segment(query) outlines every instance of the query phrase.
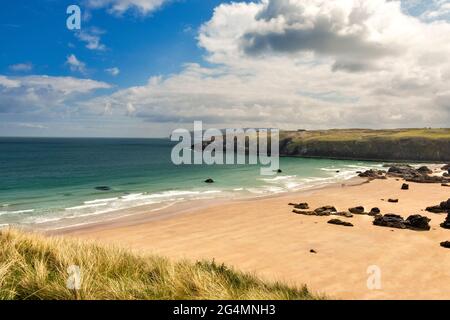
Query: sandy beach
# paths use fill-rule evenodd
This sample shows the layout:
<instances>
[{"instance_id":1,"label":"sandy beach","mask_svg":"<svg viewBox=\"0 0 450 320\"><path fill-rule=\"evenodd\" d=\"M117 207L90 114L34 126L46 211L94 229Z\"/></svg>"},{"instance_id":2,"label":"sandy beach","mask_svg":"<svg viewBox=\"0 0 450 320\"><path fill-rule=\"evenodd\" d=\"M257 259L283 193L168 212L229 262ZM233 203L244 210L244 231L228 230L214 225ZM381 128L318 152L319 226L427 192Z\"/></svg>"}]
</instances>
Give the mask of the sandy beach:
<instances>
[{"instance_id":1,"label":"sandy beach","mask_svg":"<svg viewBox=\"0 0 450 320\"><path fill-rule=\"evenodd\" d=\"M110 222L51 233L84 239L93 239L147 253L162 255L170 258L195 260L204 259L225 263L240 270L252 272L268 280L278 280L294 285L306 284L313 292L323 293L333 299L450 299L450 250L440 247L440 242L450 240L450 231L438 226L445 220L445 215L424 212L425 207L438 204L450 197L450 189L439 184L419 184L411 183L408 191L401 190L402 181L394 179L367 181L359 178L342 184L319 189L287 194L269 198L217 203L205 203L192 209L188 203L156 213L145 213L145 208L139 208L140 214ZM400 214L405 218L413 214L427 215L430 219L431 230L424 232L379 227L372 224L373 217L365 215L356 215L352 218L338 218L354 223L354 228L327 224L332 217L305 216L292 213L290 202L307 202L312 209L326 205L334 205L339 211L360 205L369 210L373 207L379 207L383 214L390 213ZM367 285L369 266L378 266L381 272L381 289L370 290ZM398 198L400 203L388 203L388 198ZM312 249L318 253L310 253Z\"/></svg>"}]
</instances>

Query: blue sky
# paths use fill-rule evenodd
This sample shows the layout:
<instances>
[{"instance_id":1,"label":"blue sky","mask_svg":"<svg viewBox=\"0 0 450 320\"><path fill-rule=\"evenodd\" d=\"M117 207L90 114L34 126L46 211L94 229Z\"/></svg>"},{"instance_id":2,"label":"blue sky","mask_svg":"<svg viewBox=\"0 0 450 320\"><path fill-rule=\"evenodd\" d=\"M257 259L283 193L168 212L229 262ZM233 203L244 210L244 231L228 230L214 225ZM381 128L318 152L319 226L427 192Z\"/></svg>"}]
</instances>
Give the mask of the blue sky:
<instances>
[{"instance_id":1,"label":"blue sky","mask_svg":"<svg viewBox=\"0 0 450 320\"><path fill-rule=\"evenodd\" d=\"M369 127L446 126L450 118L450 92L447 88L450 77L450 0L406 0L402 1L378 0L357 1L289 0L222 1L216 0L93 0L71 1L43 0L37 1L17 0L3 3L0 18L0 136L117 136L144 137L165 136L178 127L189 128L194 120L202 120L209 127L252 127L266 126L290 129L302 128ZM74 4L80 6L83 17L80 31L68 30L66 26L66 8Z\"/></svg>"},{"instance_id":2,"label":"blue sky","mask_svg":"<svg viewBox=\"0 0 450 320\"><path fill-rule=\"evenodd\" d=\"M0 74L17 75L9 66L30 62L34 68L27 73L55 75L73 75L66 63L67 56L73 54L88 66L88 71L82 76L88 76L98 80L110 82L120 87L135 85L145 82L150 75L166 74L180 71L184 62L201 62L203 51L196 45L196 31L202 23L210 18L213 10L220 1L188 0L169 3L147 15L143 15L136 11L130 10L120 15L109 14L106 10L95 10L84 6L83 2L46 0L40 1L19 0L3 3L0 15L0 38L4 45L1 51ZM76 32L66 29L66 8L72 4L78 4L82 10L83 15L89 13L90 17L82 20L82 30L89 32L92 28L100 30L101 43L107 48L103 50L89 50L85 43L76 37ZM103 71L114 66L120 69L120 77L112 77Z\"/></svg>"}]
</instances>

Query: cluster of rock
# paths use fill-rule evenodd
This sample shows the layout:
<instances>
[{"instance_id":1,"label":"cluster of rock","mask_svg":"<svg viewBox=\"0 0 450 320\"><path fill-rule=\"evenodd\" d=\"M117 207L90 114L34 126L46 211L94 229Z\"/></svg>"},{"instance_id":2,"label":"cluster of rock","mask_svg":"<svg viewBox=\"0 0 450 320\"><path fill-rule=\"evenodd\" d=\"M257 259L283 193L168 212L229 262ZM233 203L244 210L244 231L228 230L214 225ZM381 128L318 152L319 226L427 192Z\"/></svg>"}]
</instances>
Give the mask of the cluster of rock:
<instances>
[{"instance_id":1,"label":"cluster of rock","mask_svg":"<svg viewBox=\"0 0 450 320\"><path fill-rule=\"evenodd\" d=\"M444 201L439 204L440 205L431 206L426 208L426 211L433 213L450 213L450 199L446 200L448 201Z\"/></svg>"},{"instance_id":2,"label":"cluster of rock","mask_svg":"<svg viewBox=\"0 0 450 320\"><path fill-rule=\"evenodd\" d=\"M333 215L346 217L350 218L354 216L349 212L338 212L336 208L333 206L326 206L320 207L312 211L309 211L309 205L306 203L301 203L297 204L293 203L288 204L295 207L294 208L293 212L297 214L311 216L329 216Z\"/></svg>"},{"instance_id":3,"label":"cluster of rock","mask_svg":"<svg viewBox=\"0 0 450 320\"><path fill-rule=\"evenodd\" d=\"M375 170L371 169L364 172L359 173L359 177L368 178L371 180L378 179L385 179L389 177L401 178L409 182L422 183L440 183L444 185L450 183L450 165L443 166L441 170L448 171L441 176L436 176L430 175L434 172L430 168L423 166L417 169L409 165L401 164L399 165L389 166L389 169L387 171L381 170Z\"/></svg>"},{"instance_id":4,"label":"cluster of rock","mask_svg":"<svg viewBox=\"0 0 450 320\"><path fill-rule=\"evenodd\" d=\"M432 220L427 217L419 215L413 215L409 216L405 221L400 215L392 214L387 214L383 216L383 215L375 217L373 224L377 226L402 229L407 229L421 231L429 231L431 228L429 222Z\"/></svg>"}]
</instances>

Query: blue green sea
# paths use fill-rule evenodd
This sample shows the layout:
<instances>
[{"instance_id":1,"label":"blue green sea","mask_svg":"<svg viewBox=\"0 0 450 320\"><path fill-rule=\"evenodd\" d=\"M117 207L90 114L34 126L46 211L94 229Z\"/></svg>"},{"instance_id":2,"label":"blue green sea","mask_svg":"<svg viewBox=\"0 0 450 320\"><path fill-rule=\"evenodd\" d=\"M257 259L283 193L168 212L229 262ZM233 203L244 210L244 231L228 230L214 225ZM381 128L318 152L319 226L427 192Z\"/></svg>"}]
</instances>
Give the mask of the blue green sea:
<instances>
[{"instance_id":1,"label":"blue green sea","mask_svg":"<svg viewBox=\"0 0 450 320\"><path fill-rule=\"evenodd\" d=\"M19 225L28 227L53 226L66 226L108 219L118 210L147 205L155 211L183 202L201 199L222 199L258 197L299 190L347 179L355 176L357 171L382 165L377 163L366 162L293 158L281 158L280 166L284 173L273 176L260 176L260 166L242 165L209 166L188 165L176 166L172 164L170 156L174 143L166 139L98 139L0 138L0 227L11 225ZM203 182L208 178L213 178L216 182L210 185ZM96 187L108 187L107 190L97 190Z\"/></svg>"}]
</instances>

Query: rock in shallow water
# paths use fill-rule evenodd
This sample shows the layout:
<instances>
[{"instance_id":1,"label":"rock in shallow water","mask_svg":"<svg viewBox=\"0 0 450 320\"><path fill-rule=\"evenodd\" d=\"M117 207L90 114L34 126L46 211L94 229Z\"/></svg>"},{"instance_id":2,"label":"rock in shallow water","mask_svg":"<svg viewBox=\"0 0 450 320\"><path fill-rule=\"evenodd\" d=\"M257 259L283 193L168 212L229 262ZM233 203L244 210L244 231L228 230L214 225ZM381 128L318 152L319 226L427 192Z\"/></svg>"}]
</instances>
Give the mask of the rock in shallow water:
<instances>
[{"instance_id":1,"label":"rock in shallow water","mask_svg":"<svg viewBox=\"0 0 450 320\"><path fill-rule=\"evenodd\" d=\"M110 187L106 186L99 186L94 188L97 190L100 191L110 191L111 189Z\"/></svg>"},{"instance_id":2,"label":"rock in shallow water","mask_svg":"<svg viewBox=\"0 0 450 320\"><path fill-rule=\"evenodd\" d=\"M204 182L209 184L214 183L214 180L210 178L209 178L204 181Z\"/></svg>"}]
</instances>

